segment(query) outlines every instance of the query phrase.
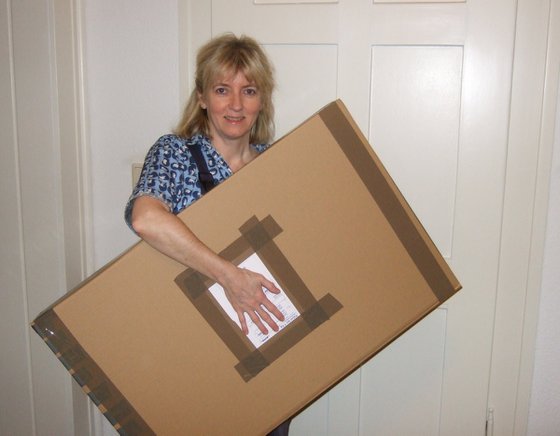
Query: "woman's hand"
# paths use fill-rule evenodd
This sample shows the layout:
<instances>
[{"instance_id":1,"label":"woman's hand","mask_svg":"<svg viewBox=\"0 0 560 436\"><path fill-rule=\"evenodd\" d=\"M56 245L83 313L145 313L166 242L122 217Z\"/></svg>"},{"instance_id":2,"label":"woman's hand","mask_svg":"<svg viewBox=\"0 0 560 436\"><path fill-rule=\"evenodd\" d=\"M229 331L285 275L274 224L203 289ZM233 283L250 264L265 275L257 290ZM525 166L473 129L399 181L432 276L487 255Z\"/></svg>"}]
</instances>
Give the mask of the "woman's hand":
<instances>
[{"instance_id":1,"label":"woman's hand","mask_svg":"<svg viewBox=\"0 0 560 436\"><path fill-rule=\"evenodd\" d=\"M269 280L262 275L246 269L233 266L229 269L221 283L227 297L237 314L244 334L248 334L248 328L245 316L245 312L263 334L267 334L268 330L265 323L276 332L279 328L271 314L279 321L283 321L284 317L280 311L267 297L263 288L275 294L280 293L280 290Z\"/></svg>"}]
</instances>

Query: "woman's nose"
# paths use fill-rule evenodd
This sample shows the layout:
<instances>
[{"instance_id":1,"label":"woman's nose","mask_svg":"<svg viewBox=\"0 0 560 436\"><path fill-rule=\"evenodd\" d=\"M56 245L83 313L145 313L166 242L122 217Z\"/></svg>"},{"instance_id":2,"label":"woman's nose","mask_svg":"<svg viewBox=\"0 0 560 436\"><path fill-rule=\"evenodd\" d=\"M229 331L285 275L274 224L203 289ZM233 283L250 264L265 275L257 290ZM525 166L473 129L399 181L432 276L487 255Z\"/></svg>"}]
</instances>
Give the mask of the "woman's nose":
<instances>
[{"instance_id":1,"label":"woman's nose","mask_svg":"<svg viewBox=\"0 0 560 436\"><path fill-rule=\"evenodd\" d=\"M230 105L233 110L241 110L242 108L242 97L240 92L233 92L231 95Z\"/></svg>"}]
</instances>

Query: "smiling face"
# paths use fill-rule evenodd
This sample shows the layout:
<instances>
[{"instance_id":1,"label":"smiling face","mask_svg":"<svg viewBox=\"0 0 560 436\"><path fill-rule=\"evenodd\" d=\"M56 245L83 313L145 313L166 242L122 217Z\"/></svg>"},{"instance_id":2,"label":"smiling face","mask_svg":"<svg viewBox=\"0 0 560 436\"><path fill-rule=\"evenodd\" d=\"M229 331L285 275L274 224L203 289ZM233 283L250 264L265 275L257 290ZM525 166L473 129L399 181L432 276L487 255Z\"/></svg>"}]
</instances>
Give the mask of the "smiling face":
<instances>
[{"instance_id":1,"label":"smiling face","mask_svg":"<svg viewBox=\"0 0 560 436\"><path fill-rule=\"evenodd\" d=\"M250 132L258 117L262 106L260 93L256 85L248 80L242 70L233 74L222 77L209 87L203 94L199 94L199 100L201 107L207 111L210 133L214 145L218 148L232 144L244 146L249 144Z\"/></svg>"}]
</instances>

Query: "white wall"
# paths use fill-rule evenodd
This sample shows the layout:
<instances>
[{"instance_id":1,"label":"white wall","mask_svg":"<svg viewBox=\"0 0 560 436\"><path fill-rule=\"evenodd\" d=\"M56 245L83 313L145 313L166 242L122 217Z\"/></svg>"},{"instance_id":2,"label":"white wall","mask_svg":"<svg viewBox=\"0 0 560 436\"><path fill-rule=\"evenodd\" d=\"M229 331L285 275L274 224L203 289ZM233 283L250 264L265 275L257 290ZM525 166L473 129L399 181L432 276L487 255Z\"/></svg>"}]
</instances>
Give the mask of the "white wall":
<instances>
[{"instance_id":1,"label":"white wall","mask_svg":"<svg viewBox=\"0 0 560 436\"><path fill-rule=\"evenodd\" d=\"M132 162L142 162L148 149L160 135L169 132L174 126L182 106L179 97L179 60L177 0L158 1L144 0L84 0L85 76L88 144L90 151L90 169L92 176L93 268L98 269L138 240L125 224L123 217L124 207L132 188L131 167ZM112 435L116 433L112 426L96 411L94 417L96 435Z\"/></svg>"},{"instance_id":2,"label":"white wall","mask_svg":"<svg viewBox=\"0 0 560 436\"><path fill-rule=\"evenodd\" d=\"M124 225L123 214L124 206L131 191L131 163L142 162L148 149L161 134L168 133L173 127L180 112L178 64L178 6L176 0L155 1L147 0L84 0L86 102L88 114L88 136L91 153L91 172L92 176L94 265L96 270L131 245L137 239Z\"/></svg>"},{"instance_id":3,"label":"white wall","mask_svg":"<svg viewBox=\"0 0 560 436\"><path fill-rule=\"evenodd\" d=\"M532 389L528 432L529 436L543 436L556 435L560 433L560 365L560 225L560 94L557 107L554 148L553 154L547 226L541 295L534 367L534 376Z\"/></svg>"}]
</instances>

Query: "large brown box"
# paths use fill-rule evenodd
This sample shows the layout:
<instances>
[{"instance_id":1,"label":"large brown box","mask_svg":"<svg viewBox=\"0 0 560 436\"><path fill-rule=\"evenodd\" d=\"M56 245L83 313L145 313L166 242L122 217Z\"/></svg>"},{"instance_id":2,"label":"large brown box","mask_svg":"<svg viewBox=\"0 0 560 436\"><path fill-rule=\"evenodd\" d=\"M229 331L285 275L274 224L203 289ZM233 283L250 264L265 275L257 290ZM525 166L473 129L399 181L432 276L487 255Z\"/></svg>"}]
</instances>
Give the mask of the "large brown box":
<instances>
[{"instance_id":1,"label":"large brown box","mask_svg":"<svg viewBox=\"0 0 560 436\"><path fill-rule=\"evenodd\" d=\"M227 434L262 435L310 403L459 290L460 285L340 101L325 107L232 177L179 215L210 248L237 263L256 253L302 315L257 349L228 317L207 290L212 282L155 251L144 242L137 244L42 313L32 325L91 398L121 434L183 435L188 434L220 435Z\"/></svg>"}]
</instances>

